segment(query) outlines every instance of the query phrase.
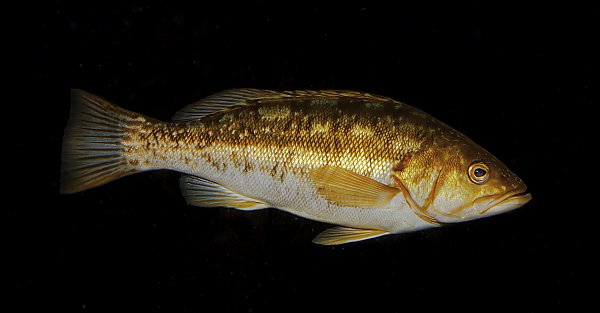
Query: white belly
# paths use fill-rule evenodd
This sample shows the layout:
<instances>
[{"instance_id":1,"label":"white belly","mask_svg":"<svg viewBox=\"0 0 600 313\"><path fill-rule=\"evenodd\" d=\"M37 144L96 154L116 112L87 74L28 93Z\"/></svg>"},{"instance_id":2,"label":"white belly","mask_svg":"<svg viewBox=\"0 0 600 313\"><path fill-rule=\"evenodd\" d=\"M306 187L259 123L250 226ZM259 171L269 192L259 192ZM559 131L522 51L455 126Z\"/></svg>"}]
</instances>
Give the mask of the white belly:
<instances>
[{"instance_id":1,"label":"white belly","mask_svg":"<svg viewBox=\"0 0 600 313\"><path fill-rule=\"evenodd\" d=\"M244 196L265 202L270 206L299 216L314 220L348 227L385 230L391 233L407 232L435 226L424 221L414 214L400 193L391 201L387 207L379 208L365 208L335 205L329 202L317 193L316 189L310 180L304 176L288 174L284 176L283 180L277 175L273 175L259 171L251 171L244 173L234 167L216 170L213 166L205 166L198 166L191 174L213 181Z\"/></svg>"}]
</instances>

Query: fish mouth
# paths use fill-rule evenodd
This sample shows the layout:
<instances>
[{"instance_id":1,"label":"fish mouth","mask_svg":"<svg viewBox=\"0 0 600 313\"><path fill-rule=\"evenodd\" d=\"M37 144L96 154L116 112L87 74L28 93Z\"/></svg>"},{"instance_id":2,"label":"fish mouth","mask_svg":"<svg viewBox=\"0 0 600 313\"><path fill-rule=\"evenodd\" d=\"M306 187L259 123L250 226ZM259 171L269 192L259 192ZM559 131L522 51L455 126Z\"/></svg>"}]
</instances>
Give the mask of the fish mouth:
<instances>
[{"instance_id":1,"label":"fish mouth","mask_svg":"<svg viewBox=\"0 0 600 313\"><path fill-rule=\"evenodd\" d=\"M533 198L530 193L526 192L526 188L517 188L501 196L496 200L492 201L486 209L480 211L480 214L497 214L516 209L522 206L528 202Z\"/></svg>"}]
</instances>

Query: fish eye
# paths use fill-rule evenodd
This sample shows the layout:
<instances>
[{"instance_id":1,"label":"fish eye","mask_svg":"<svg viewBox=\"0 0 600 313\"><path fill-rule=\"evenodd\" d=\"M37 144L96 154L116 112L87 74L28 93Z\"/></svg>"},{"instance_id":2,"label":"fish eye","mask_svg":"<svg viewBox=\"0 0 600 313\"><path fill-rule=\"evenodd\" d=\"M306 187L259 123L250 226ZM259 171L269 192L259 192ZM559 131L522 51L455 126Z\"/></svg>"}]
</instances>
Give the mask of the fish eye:
<instances>
[{"instance_id":1,"label":"fish eye","mask_svg":"<svg viewBox=\"0 0 600 313\"><path fill-rule=\"evenodd\" d=\"M476 168L474 171L474 175L477 177L482 177L487 174L487 171L485 169L481 168Z\"/></svg>"},{"instance_id":2,"label":"fish eye","mask_svg":"<svg viewBox=\"0 0 600 313\"><path fill-rule=\"evenodd\" d=\"M490 172L488 166L483 163L479 162L474 162L469 166L468 173L469 178L473 183L478 184L482 184L488 181L491 177Z\"/></svg>"}]
</instances>

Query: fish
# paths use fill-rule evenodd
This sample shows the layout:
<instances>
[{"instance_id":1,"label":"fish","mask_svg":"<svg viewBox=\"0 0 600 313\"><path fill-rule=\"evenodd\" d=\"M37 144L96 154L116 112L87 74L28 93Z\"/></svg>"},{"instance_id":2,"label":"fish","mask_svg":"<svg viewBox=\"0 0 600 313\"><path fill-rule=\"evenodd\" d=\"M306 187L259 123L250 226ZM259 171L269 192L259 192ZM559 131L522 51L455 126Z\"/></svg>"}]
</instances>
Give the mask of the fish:
<instances>
[{"instance_id":1,"label":"fish","mask_svg":"<svg viewBox=\"0 0 600 313\"><path fill-rule=\"evenodd\" d=\"M63 138L60 192L66 194L81 192L136 173L165 169L183 173L179 184L183 195L189 205L205 208L231 208L247 211L275 208L311 220L333 224L314 238L313 242L322 245L335 245L366 240L392 234L412 232L491 216L519 208L532 199L523 181L498 159L464 135L419 109L387 97L362 92L339 90L320 90L279 91L243 88L222 91L186 106L176 113L171 121L162 121L121 108L98 96L79 89L71 89L71 110Z\"/></svg>"}]
</instances>

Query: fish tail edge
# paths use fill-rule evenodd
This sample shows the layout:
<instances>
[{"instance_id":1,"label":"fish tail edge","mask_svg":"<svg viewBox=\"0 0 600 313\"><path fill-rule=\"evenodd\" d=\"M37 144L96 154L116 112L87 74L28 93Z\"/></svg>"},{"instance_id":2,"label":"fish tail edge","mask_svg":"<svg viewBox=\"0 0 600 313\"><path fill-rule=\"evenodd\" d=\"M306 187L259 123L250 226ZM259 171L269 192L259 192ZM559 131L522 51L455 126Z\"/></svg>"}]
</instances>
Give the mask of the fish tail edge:
<instances>
[{"instance_id":1,"label":"fish tail edge","mask_svg":"<svg viewBox=\"0 0 600 313\"><path fill-rule=\"evenodd\" d=\"M124 153L123 139L138 125L144 121L143 116L123 109L99 97L85 91L77 89L71 89L71 107L70 118L65 129L62 147L62 155L60 192L64 194L75 193L102 185L122 177L139 172L136 168L130 165Z\"/></svg>"}]
</instances>

